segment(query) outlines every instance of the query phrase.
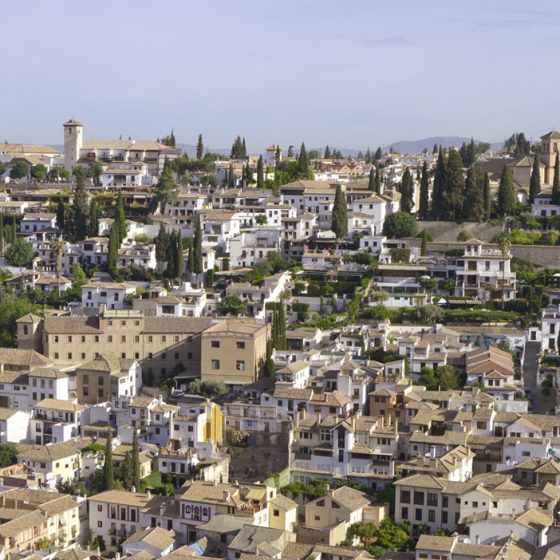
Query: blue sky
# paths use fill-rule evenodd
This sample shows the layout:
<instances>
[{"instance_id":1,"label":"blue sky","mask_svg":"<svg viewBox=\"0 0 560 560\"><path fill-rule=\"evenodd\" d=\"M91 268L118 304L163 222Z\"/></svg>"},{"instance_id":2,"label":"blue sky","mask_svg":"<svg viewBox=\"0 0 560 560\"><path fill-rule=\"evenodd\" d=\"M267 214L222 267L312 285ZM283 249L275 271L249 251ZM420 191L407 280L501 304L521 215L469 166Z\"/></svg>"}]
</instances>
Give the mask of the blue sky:
<instances>
[{"instance_id":1,"label":"blue sky","mask_svg":"<svg viewBox=\"0 0 560 560\"><path fill-rule=\"evenodd\" d=\"M556 1L478 0L184 0L2 0L2 71L0 141L19 142L62 143L62 122L73 116L85 123L85 138L156 138L174 128L178 142L194 143L199 132L210 147L228 147L238 133L246 137L249 151L259 152L269 143L343 146L356 149L437 135L462 135L496 142L521 129L534 138L560 125L559 103L560 3Z\"/></svg>"}]
</instances>

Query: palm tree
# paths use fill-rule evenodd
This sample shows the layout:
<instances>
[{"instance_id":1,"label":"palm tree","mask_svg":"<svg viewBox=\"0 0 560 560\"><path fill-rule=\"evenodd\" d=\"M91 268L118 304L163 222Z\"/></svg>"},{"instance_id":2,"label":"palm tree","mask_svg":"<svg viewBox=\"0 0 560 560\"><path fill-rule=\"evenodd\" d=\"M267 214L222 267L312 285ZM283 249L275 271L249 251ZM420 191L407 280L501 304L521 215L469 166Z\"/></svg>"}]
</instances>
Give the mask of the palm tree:
<instances>
[{"instance_id":1,"label":"palm tree","mask_svg":"<svg viewBox=\"0 0 560 560\"><path fill-rule=\"evenodd\" d=\"M504 309L505 297L505 263L506 259L509 255L511 244L508 239L505 238L500 241L500 248L502 255L502 310Z\"/></svg>"},{"instance_id":2,"label":"palm tree","mask_svg":"<svg viewBox=\"0 0 560 560\"><path fill-rule=\"evenodd\" d=\"M51 251L52 255L56 260L56 267L58 291L60 295L61 287L60 279L61 275L61 262L65 249L65 244L62 238L58 238L51 241Z\"/></svg>"}]
</instances>

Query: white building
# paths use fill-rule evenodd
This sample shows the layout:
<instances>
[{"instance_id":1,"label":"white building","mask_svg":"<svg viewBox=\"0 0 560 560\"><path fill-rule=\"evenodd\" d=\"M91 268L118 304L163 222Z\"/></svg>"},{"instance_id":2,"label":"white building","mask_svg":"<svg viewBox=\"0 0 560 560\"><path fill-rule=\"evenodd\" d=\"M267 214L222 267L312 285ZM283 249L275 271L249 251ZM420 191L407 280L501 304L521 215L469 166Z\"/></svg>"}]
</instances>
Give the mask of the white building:
<instances>
[{"instance_id":1,"label":"white building","mask_svg":"<svg viewBox=\"0 0 560 560\"><path fill-rule=\"evenodd\" d=\"M136 286L127 283L105 282L92 281L87 283L82 286L82 306L88 308L98 308L105 304L107 309L124 309L126 296L136 294Z\"/></svg>"},{"instance_id":2,"label":"white building","mask_svg":"<svg viewBox=\"0 0 560 560\"><path fill-rule=\"evenodd\" d=\"M56 228L56 214L52 213L31 213L25 214L20 224L20 233L25 234L36 232L40 232L46 230L51 230Z\"/></svg>"}]
</instances>

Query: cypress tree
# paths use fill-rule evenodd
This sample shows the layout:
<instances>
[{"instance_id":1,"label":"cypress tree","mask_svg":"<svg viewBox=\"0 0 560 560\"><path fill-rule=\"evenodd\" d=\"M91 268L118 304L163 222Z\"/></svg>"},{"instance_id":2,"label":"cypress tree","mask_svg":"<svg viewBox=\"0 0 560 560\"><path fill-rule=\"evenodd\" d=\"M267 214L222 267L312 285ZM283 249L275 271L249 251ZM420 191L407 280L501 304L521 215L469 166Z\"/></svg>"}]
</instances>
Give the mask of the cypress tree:
<instances>
[{"instance_id":1,"label":"cypress tree","mask_svg":"<svg viewBox=\"0 0 560 560\"><path fill-rule=\"evenodd\" d=\"M176 199L178 195L177 187L171 163L166 157L164 164L163 169L156 186L154 190L153 201L153 205L157 208L158 204L162 213L163 213L166 204Z\"/></svg>"},{"instance_id":2,"label":"cypress tree","mask_svg":"<svg viewBox=\"0 0 560 560\"><path fill-rule=\"evenodd\" d=\"M309 174L309 166L308 155L304 143L302 143L299 154L298 159L298 174L300 178L304 179L308 178Z\"/></svg>"},{"instance_id":3,"label":"cypress tree","mask_svg":"<svg viewBox=\"0 0 560 560\"><path fill-rule=\"evenodd\" d=\"M4 214L0 212L0 256L4 255L5 236L4 227Z\"/></svg>"},{"instance_id":4,"label":"cypress tree","mask_svg":"<svg viewBox=\"0 0 560 560\"><path fill-rule=\"evenodd\" d=\"M413 181L412 174L407 166L404 172L401 183L401 190L400 211L410 213L414 205L413 196L414 187L413 186Z\"/></svg>"},{"instance_id":5,"label":"cypress tree","mask_svg":"<svg viewBox=\"0 0 560 560\"><path fill-rule=\"evenodd\" d=\"M243 159L247 158L247 153L246 142L245 137L243 137L242 142L242 146L241 150L242 158Z\"/></svg>"},{"instance_id":6,"label":"cypress tree","mask_svg":"<svg viewBox=\"0 0 560 560\"><path fill-rule=\"evenodd\" d=\"M424 161L421 174L420 185L419 208L418 216L420 220L427 220L429 217L429 183L427 165L426 161Z\"/></svg>"},{"instance_id":7,"label":"cypress tree","mask_svg":"<svg viewBox=\"0 0 560 560\"><path fill-rule=\"evenodd\" d=\"M515 193L511 170L507 165L504 165L501 176L498 194L498 211L501 216L509 215L513 213L515 206Z\"/></svg>"},{"instance_id":8,"label":"cypress tree","mask_svg":"<svg viewBox=\"0 0 560 560\"><path fill-rule=\"evenodd\" d=\"M121 476L123 485L126 490L131 490L133 484L132 481L132 458L131 454L128 450L125 454L124 460L121 469Z\"/></svg>"},{"instance_id":9,"label":"cypress tree","mask_svg":"<svg viewBox=\"0 0 560 560\"><path fill-rule=\"evenodd\" d=\"M97 205L95 199L93 199L90 205L89 217L88 226L88 232L89 236L95 236L99 235L99 210Z\"/></svg>"},{"instance_id":10,"label":"cypress tree","mask_svg":"<svg viewBox=\"0 0 560 560\"><path fill-rule=\"evenodd\" d=\"M444 218L448 220L457 220L461 218L463 212L464 190L463 165L460 154L456 149L452 148L449 152L446 173L445 189L442 197L443 205L441 213Z\"/></svg>"},{"instance_id":11,"label":"cypress tree","mask_svg":"<svg viewBox=\"0 0 560 560\"><path fill-rule=\"evenodd\" d=\"M14 243L17 239L17 221L15 216L14 215L12 219L12 223L11 234L10 243Z\"/></svg>"},{"instance_id":12,"label":"cypress tree","mask_svg":"<svg viewBox=\"0 0 560 560\"><path fill-rule=\"evenodd\" d=\"M263 376L269 378L274 378L276 373L274 363L272 359L272 341L270 338L267 342L267 349L266 360L264 364L263 371Z\"/></svg>"},{"instance_id":13,"label":"cypress tree","mask_svg":"<svg viewBox=\"0 0 560 560\"><path fill-rule=\"evenodd\" d=\"M201 227L199 222L195 231L194 239L193 244L193 257L192 272L196 275L197 279L199 275L203 273L203 266L202 243L202 234Z\"/></svg>"},{"instance_id":14,"label":"cypress tree","mask_svg":"<svg viewBox=\"0 0 560 560\"><path fill-rule=\"evenodd\" d=\"M382 151L381 147L378 147L375 153L374 158L377 161L381 159L382 157Z\"/></svg>"},{"instance_id":15,"label":"cypress tree","mask_svg":"<svg viewBox=\"0 0 560 560\"><path fill-rule=\"evenodd\" d=\"M171 278L176 278L178 274L177 267L178 251L176 234L173 231L170 235L168 248L166 257L167 265L165 272L166 277Z\"/></svg>"},{"instance_id":16,"label":"cypress tree","mask_svg":"<svg viewBox=\"0 0 560 560\"><path fill-rule=\"evenodd\" d=\"M327 145L325 149L324 155L324 159L329 159L331 158L331 154L330 147Z\"/></svg>"},{"instance_id":17,"label":"cypress tree","mask_svg":"<svg viewBox=\"0 0 560 560\"><path fill-rule=\"evenodd\" d=\"M465 187L465 194L463 212L464 219L470 221L476 221L480 222L485 220L485 204L483 186L479 175L475 166L471 166L468 171Z\"/></svg>"},{"instance_id":18,"label":"cypress tree","mask_svg":"<svg viewBox=\"0 0 560 560\"><path fill-rule=\"evenodd\" d=\"M203 159L204 151L204 147L203 138L201 134L199 134L197 142L196 153L196 158L197 160L201 160Z\"/></svg>"},{"instance_id":19,"label":"cypress tree","mask_svg":"<svg viewBox=\"0 0 560 560\"><path fill-rule=\"evenodd\" d=\"M139 449L138 434L135 428L133 436L132 453L132 484L138 493L140 487L140 466Z\"/></svg>"},{"instance_id":20,"label":"cypress tree","mask_svg":"<svg viewBox=\"0 0 560 560\"><path fill-rule=\"evenodd\" d=\"M118 254L118 250L120 246L117 224L113 221L110 231L108 250L107 261L107 266L109 273L113 276L115 276L117 269Z\"/></svg>"},{"instance_id":21,"label":"cypress tree","mask_svg":"<svg viewBox=\"0 0 560 560\"><path fill-rule=\"evenodd\" d=\"M552 190L552 204L560 204L560 162L559 158L560 154L557 152L554 168L554 172Z\"/></svg>"},{"instance_id":22,"label":"cypress tree","mask_svg":"<svg viewBox=\"0 0 560 560\"><path fill-rule=\"evenodd\" d=\"M432 197L432 201L431 216L433 220L438 220L442 219L443 201L443 196L445 188L446 178L446 167L442 152L440 149L439 151L434 178Z\"/></svg>"},{"instance_id":23,"label":"cypress tree","mask_svg":"<svg viewBox=\"0 0 560 560\"><path fill-rule=\"evenodd\" d=\"M347 208L347 204L345 196L340 185L338 185L336 191L332 215L332 222L331 229L336 235L337 239L343 238L348 233Z\"/></svg>"},{"instance_id":24,"label":"cypress tree","mask_svg":"<svg viewBox=\"0 0 560 560\"><path fill-rule=\"evenodd\" d=\"M88 226L87 224L89 212L87 196L85 188L84 177L84 173L79 173L77 176L77 182L74 194L74 202L73 206L74 216L74 228L75 240L78 241L85 239L88 230Z\"/></svg>"},{"instance_id":25,"label":"cypress tree","mask_svg":"<svg viewBox=\"0 0 560 560\"><path fill-rule=\"evenodd\" d=\"M377 165L376 169L374 186L374 190L377 194L381 194L381 189L382 177L380 168Z\"/></svg>"},{"instance_id":26,"label":"cypress tree","mask_svg":"<svg viewBox=\"0 0 560 560\"><path fill-rule=\"evenodd\" d=\"M65 222L65 208L64 203L62 199L59 199L57 206L56 215L56 224L58 229L60 230L64 230Z\"/></svg>"},{"instance_id":27,"label":"cypress tree","mask_svg":"<svg viewBox=\"0 0 560 560\"><path fill-rule=\"evenodd\" d=\"M537 153L534 157L532 172L530 180L530 185L529 198L531 203L533 202L536 195L540 193L541 189L541 184L539 162Z\"/></svg>"},{"instance_id":28,"label":"cypress tree","mask_svg":"<svg viewBox=\"0 0 560 560\"><path fill-rule=\"evenodd\" d=\"M193 272L194 260L194 250L192 240L191 241L188 246L188 254L187 269L191 276L192 276Z\"/></svg>"},{"instance_id":29,"label":"cypress tree","mask_svg":"<svg viewBox=\"0 0 560 560\"><path fill-rule=\"evenodd\" d=\"M484 210L484 214L485 220L490 219L491 215L492 207L492 203L490 185L490 181L488 172L486 172L484 176L483 183L483 190Z\"/></svg>"},{"instance_id":30,"label":"cypress tree","mask_svg":"<svg viewBox=\"0 0 560 560\"><path fill-rule=\"evenodd\" d=\"M235 181L233 165L230 163L228 174L228 179L227 183L229 187L234 187L235 185Z\"/></svg>"},{"instance_id":31,"label":"cypress tree","mask_svg":"<svg viewBox=\"0 0 560 560\"><path fill-rule=\"evenodd\" d=\"M169 236L166 231L163 223L160 223L160 227L157 235L155 239L156 257L157 261L165 261L167 258L169 242Z\"/></svg>"},{"instance_id":32,"label":"cypress tree","mask_svg":"<svg viewBox=\"0 0 560 560\"><path fill-rule=\"evenodd\" d=\"M119 240L122 242L127 236L126 220L122 195L122 192L119 190L117 201L117 210L116 219L118 228Z\"/></svg>"},{"instance_id":33,"label":"cypress tree","mask_svg":"<svg viewBox=\"0 0 560 560\"><path fill-rule=\"evenodd\" d=\"M286 341L286 326L285 311L283 302L280 302L278 312L278 349L286 349L287 344Z\"/></svg>"},{"instance_id":34,"label":"cypress tree","mask_svg":"<svg viewBox=\"0 0 560 560\"><path fill-rule=\"evenodd\" d=\"M367 164L371 164L373 159L372 156L370 148L368 147L365 154L365 163Z\"/></svg>"},{"instance_id":35,"label":"cypress tree","mask_svg":"<svg viewBox=\"0 0 560 560\"><path fill-rule=\"evenodd\" d=\"M114 485L114 471L112 455L112 437L110 432L108 432L105 450L105 454L103 470L103 486L105 491L113 489Z\"/></svg>"},{"instance_id":36,"label":"cypress tree","mask_svg":"<svg viewBox=\"0 0 560 560\"><path fill-rule=\"evenodd\" d=\"M264 168L262 155L260 155L257 162L257 187L258 189L262 189L264 185Z\"/></svg>"},{"instance_id":37,"label":"cypress tree","mask_svg":"<svg viewBox=\"0 0 560 560\"><path fill-rule=\"evenodd\" d=\"M180 280L183 278L185 269L182 238L180 232L181 231L177 231L176 236L176 262L175 266L176 272L176 277Z\"/></svg>"},{"instance_id":38,"label":"cypress tree","mask_svg":"<svg viewBox=\"0 0 560 560\"><path fill-rule=\"evenodd\" d=\"M368 182L368 190L373 191L375 191L375 177L376 169L373 165L370 170Z\"/></svg>"}]
</instances>

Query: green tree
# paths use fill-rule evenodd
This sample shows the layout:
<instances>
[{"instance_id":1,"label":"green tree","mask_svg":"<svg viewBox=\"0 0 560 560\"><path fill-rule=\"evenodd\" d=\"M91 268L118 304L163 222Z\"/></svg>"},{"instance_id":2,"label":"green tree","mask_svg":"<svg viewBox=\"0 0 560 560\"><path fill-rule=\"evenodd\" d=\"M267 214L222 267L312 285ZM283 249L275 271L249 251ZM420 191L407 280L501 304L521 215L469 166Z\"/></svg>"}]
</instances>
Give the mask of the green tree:
<instances>
[{"instance_id":1,"label":"green tree","mask_svg":"<svg viewBox=\"0 0 560 560\"><path fill-rule=\"evenodd\" d=\"M425 386L428 390L432 391L434 390L438 390L439 385L439 381L433 369L424 366L421 370L420 375L418 381L419 384Z\"/></svg>"},{"instance_id":2,"label":"green tree","mask_svg":"<svg viewBox=\"0 0 560 560\"><path fill-rule=\"evenodd\" d=\"M425 160L422 169L420 184L419 207L418 216L420 220L429 220L429 182L427 164Z\"/></svg>"},{"instance_id":3,"label":"green tree","mask_svg":"<svg viewBox=\"0 0 560 560\"><path fill-rule=\"evenodd\" d=\"M427 254L427 242L428 238L427 233L425 230L422 232L421 243L421 256L426 256Z\"/></svg>"},{"instance_id":4,"label":"green tree","mask_svg":"<svg viewBox=\"0 0 560 560\"><path fill-rule=\"evenodd\" d=\"M373 191L375 191L375 177L376 169L373 165L370 170L368 182L368 190Z\"/></svg>"},{"instance_id":5,"label":"green tree","mask_svg":"<svg viewBox=\"0 0 560 560\"><path fill-rule=\"evenodd\" d=\"M244 314L246 309L246 305L244 301L236 294L231 294L224 297L221 301L218 308L220 313L224 315L232 315L236 316Z\"/></svg>"},{"instance_id":6,"label":"green tree","mask_svg":"<svg viewBox=\"0 0 560 560\"><path fill-rule=\"evenodd\" d=\"M113 221L110 231L107 260L107 268L111 276L115 277L117 272L118 252L120 246L118 229L118 225Z\"/></svg>"},{"instance_id":7,"label":"green tree","mask_svg":"<svg viewBox=\"0 0 560 560\"><path fill-rule=\"evenodd\" d=\"M76 186L74 192L74 202L72 206L73 212L73 219L74 223L73 230L75 241L79 241L85 239L87 235L88 229L89 206L87 193L85 187L85 169L78 167L73 170L76 172Z\"/></svg>"},{"instance_id":8,"label":"green tree","mask_svg":"<svg viewBox=\"0 0 560 560\"><path fill-rule=\"evenodd\" d=\"M447 220L459 220L463 214L464 190L463 165L459 152L452 147L449 151L446 172L445 190L442 197L443 207L440 214Z\"/></svg>"},{"instance_id":9,"label":"green tree","mask_svg":"<svg viewBox=\"0 0 560 560\"><path fill-rule=\"evenodd\" d=\"M529 198L531 203L533 202L536 195L540 193L541 189L541 182L539 160L537 154L535 154L533 160L533 166L530 181Z\"/></svg>"},{"instance_id":10,"label":"green tree","mask_svg":"<svg viewBox=\"0 0 560 560\"><path fill-rule=\"evenodd\" d=\"M193 263L191 269L194 274L198 277L203 271L203 260L202 237L202 233L200 221L199 221L195 230L194 238L193 243Z\"/></svg>"},{"instance_id":11,"label":"green tree","mask_svg":"<svg viewBox=\"0 0 560 560\"><path fill-rule=\"evenodd\" d=\"M272 341L270 338L267 342L267 353L265 362L263 368L263 376L269 378L274 378L276 374L276 370L274 362L272 358Z\"/></svg>"},{"instance_id":12,"label":"green tree","mask_svg":"<svg viewBox=\"0 0 560 560\"><path fill-rule=\"evenodd\" d=\"M378 147L374 155L374 159L377 161L379 161L382 157L382 151L381 147Z\"/></svg>"},{"instance_id":13,"label":"green tree","mask_svg":"<svg viewBox=\"0 0 560 560\"><path fill-rule=\"evenodd\" d=\"M483 186L484 213L485 220L490 219L492 211L492 202L490 186L490 181L488 172L484 173Z\"/></svg>"},{"instance_id":14,"label":"green tree","mask_svg":"<svg viewBox=\"0 0 560 560\"><path fill-rule=\"evenodd\" d=\"M140 488L140 463L139 448L138 435L136 429L134 429L132 448L132 484L135 488L138 492Z\"/></svg>"},{"instance_id":15,"label":"green tree","mask_svg":"<svg viewBox=\"0 0 560 560\"><path fill-rule=\"evenodd\" d=\"M163 169L158 182L154 190L154 195L153 202L156 208L158 205L162 214L166 204L172 202L177 199L178 193L177 186L172 168L171 163L167 158L164 163Z\"/></svg>"},{"instance_id":16,"label":"green tree","mask_svg":"<svg viewBox=\"0 0 560 560\"><path fill-rule=\"evenodd\" d=\"M264 165L262 155L260 155L257 162L257 185L256 185L258 189L262 189L264 184Z\"/></svg>"},{"instance_id":17,"label":"green tree","mask_svg":"<svg viewBox=\"0 0 560 560\"><path fill-rule=\"evenodd\" d=\"M197 160L201 160L203 159L204 151L204 147L203 138L201 134L199 134L197 142L196 151L196 158Z\"/></svg>"},{"instance_id":18,"label":"green tree","mask_svg":"<svg viewBox=\"0 0 560 560\"><path fill-rule=\"evenodd\" d=\"M4 214L0 212L0 256L4 256L5 240L4 219Z\"/></svg>"},{"instance_id":19,"label":"green tree","mask_svg":"<svg viewBox=\"0 0 560 560\"><path fill-rule=\"evenodd\" d=\"M101 175L103 171L103 167L100 162L96 161L91 165L90 169L90 173L94 184L96 185L100 185L101 183Z\"/></svg>"},{"instance_id":20,"label":"green tree","mask_svg":"<svg viewBox=\"0 0 560 560\"><path fill-rule=\"evenodd\" d=\"M166 231L163 223L160 223L160 227L157 235L155 239L156 255L156 259L161 262L166 260L169 248L169 236Z\"/></svg>"},{"instance_id":21,"label":"green tree","mask_svg":"<svg viewBox=\"0 0 560 560\"><path fill-rule=\"evenodd\" d=\"M131 490L133 484L132 479L132 457L131 452L127 451L120 469L121 473L121 478L123 485L126 490Z\"/></svg>"},{"instance_id":22,"label":"green tree","mask_svg":"<svg viewBox=\"0 0 560 560\"><path fill-rule=\"evenodd\" d=\"M441 390L452 390L459 389L461 385L460 377L453 366L449 365L445 365L437 368L436 374L438 378L439 384Z\"/></svg>"},{"instance_id":23,"label":"green tree","mask_svg":"<svg viewBox=\"0 0 560 560\"><path fill-rule=\"evenodd\" d=\"M443 197L446 187L446 167L441 148L439 151L436 167L434 178L432 196L431 216L433 220L445 219L443 215L444 211L444 204Z\"/></svg>"},{"instance_id":24,"label":"green tree","mask_svg":"<svg viewBox=\"0 0 560 560\"><path fill-rule=\"evenodd\" d=\"M416 236L417 232L417 221L411 214L403 212L397 212L388 215L385 220L383 227L383 234L391 238L403 238Z\"/></svg>"},{"instance_id":25,"label":"green tree","mask_svg":"<svg viewBox=\"0 0 560 560\"><path fill-rule=\"evenodd\" d=\"M127 236L126 218L125 213L122 193L119 189L117 200L117 210L116 215L117 229L119 236L119 240L122 242Z\"/></svg>"},{"instance_id":26,"label":"green tree","mask_svg":"<svg viewBox=\"0 0 560 560\"><path fill-rule=\"evenodd\" d=\"M377 194L381 194L382 173L379 166L377 166L375 176L374 190Z\"/></svg>"},{"instance_id":27,"label":"green tree","mask_svg":"<svg viewBox=\"0 0 560 560\"><path fill-rule=\"evenodd\" d=\"M470 221L476 221L480 222L485 220L486 214L484 204L484 198L483 185L480 179L476 166L473 166L468 169L465 187L465 192L463 212L464 219Z\"/></svg>"},{"instance_id":28,"label":"green tree","mask_svg":"<svg viewBox=\"0 0 560 560\"><path fill-rule=\"evenodd\" d=\"M0 445L0 468L3 468L11 466L17 463L17 454L18 452L16 444L12 443L4 443Z\"/></svg>"},{"instance_id":29,"label":"green tree","mask_svg":"<svg viewBox=\"0 0 560 560\"><path fill-rule=\"evenodd\" d=\"M55 259L58 288L57 287L59 294L61 291L61 283L60 281L61 277L62 259L65 249L65 243L62 238L58 238L51 241L50 246L52 255Z\"/></svg>"},{"instance_id":30,"label":"green tree","mask_svg":"<svg viewBox=\"0 0 560 560\"><path fill-rule=\"evenodd\" d=\"M91 203L89 208L88 231L88 236L94 237L99 235L99 220L100 214L99 209L96 202L94 197Z\"/></svg>"},{"instance_id":31,"label":"green tree","mask_svg":"<svg viewBox=\"0 0 560 560\"><path fill-rule=\"evenodd\" d=\"M324 157L324 159L330 159L331 157L331 152L329 147L328 144L325 148Z\"/></svg>"},{"instance_id":32,"label":"green tree","mask_svg":"<svg viewBox=\"0 0 560 560\"><path fill-rule=\"evenodd\" d=\"M65 224L65 206L63 201L60 197L57 204L56 215L56 224L58 229L60 230L64 230Z\"/></svg>"},{"instance_id":33,"label":"green tree","mask_svg":"<svg viewBox=\"0 0 560 560\"><path fill-rule=\"evenodd\" d=\"M109 430L107 437L105 449L104 463L103 468L103 486L104 490L112 490L114 486L114 470L112 452L112 438Z\"/></svg>"},{"instance_id":34,"label":"green tree","mask_svg":"<svg viewBox=\"0 0 560 560\"><path fill-rule=\"evenodd\" d=\"M557 152L555 161L554 170L552 189L552 204L560 204L560 154Z\"/></svg>"},{"instance_id":35,"label":"green tree","mask_svg":"<svg viewBox=\"0 0 560 560\"><path fill-rule=\"evenodd\" d=\"M30 171L30 167L26 162L22 161L17 161L13 166L10 172L10 178L13 180L17 180L22 179L28 177Z\"/></svg>"},{"instance_id":36,"label":"green tree","mask_svg":"<svg viewBox=\"0 0 560 560\"><path fill-rule=\"evenodd\" d=\"M304 143L302 143L298 157L298 172L301 178L307 179L309 175L309 161L306 149Z\"/></svg>"},{"instance_id":37,"label":"green tree","mask_svg":"<svg viewBox=\"0 0 560 560\"><path fill-rule=\"evenodd\" d=\"M16 239L8 248L5 254L6 261L9 265L17 267L28 267L32 262L34 255L33 245L21 239Z\"/></svg>"},{"instance_id":38,"label":"green tree","mask_svg":"<svg viewBox=\"0 0 560 560\"><path fill-rule=\"evenodd\" d=\"M401 183L401 190L400 211L410 213L414 205L413 197L414 191L414 184L412 174L407 166L404 172Z\"/></svg>"},{"instance_id":39,"label":"green tree","mask_svg":"<svg viewBox=\"0 0 560 560\"><path fill-rule=\"evenodd\" d=\"M45 165L41 164L38 164L31 167L31 176L36 179L40 181L44 180L46 177L47 173L47 169Z\"/></svg>"},{"instance_id":40,"label":"green tree","mask_svg":"<svg viewBox=\"0 0 560 560\"><path fill-rule=\"evenodd\" d=\"M340 185L338 185L336 191L332 215L332 222L331 229L335 234L337 239L341 239L347 235L348 231L347 202L344 194Z\"/></svg>"},{"instance_id":41,"label":"green tree","mask_svg":"<svg viewBox=\"0 0 560 560\"><path fill-rule=\"evenodd\" d=\"M498 194L498 211L501 216L511 215L514 210L516 201L511 169L508 165L504 165L501 176Z\"/></svg>"},{"instance_id":42,"label":"green tree","mask_svg":"<svg viewBox=\"0 0 560 560\"><path fill-rule=\"evenodd\" d=\"M347 537L351 539L356 538L359 540L361 545L366 548L370 546L376 541L378 534L378 527L373 521L360 521L353 524L349 527Z\"/></svg>"}]
</instances>

